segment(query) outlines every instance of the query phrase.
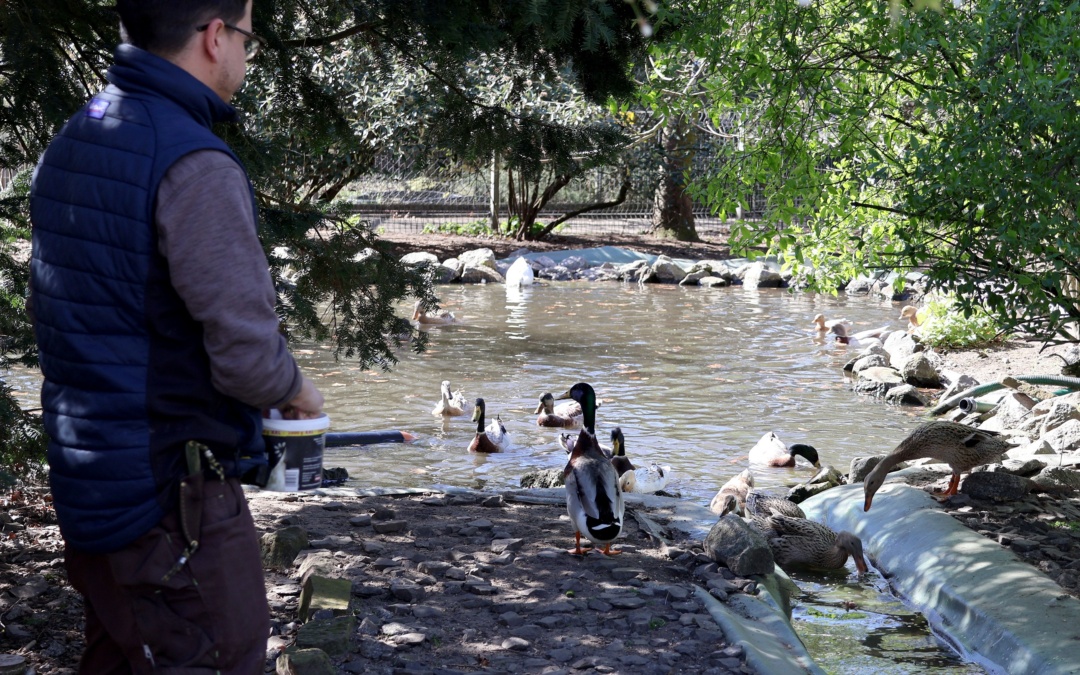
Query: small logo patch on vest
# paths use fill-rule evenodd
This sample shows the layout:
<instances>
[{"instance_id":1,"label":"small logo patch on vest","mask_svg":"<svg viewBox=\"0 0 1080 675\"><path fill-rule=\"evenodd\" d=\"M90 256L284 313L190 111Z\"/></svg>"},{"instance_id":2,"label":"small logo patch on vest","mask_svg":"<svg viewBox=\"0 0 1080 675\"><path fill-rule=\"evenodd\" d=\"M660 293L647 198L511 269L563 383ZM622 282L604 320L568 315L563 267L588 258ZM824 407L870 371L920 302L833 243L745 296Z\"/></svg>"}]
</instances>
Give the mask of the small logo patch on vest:
<instances>
[{"instance_id":1,"label":"small logo patch on vest","mask_svg":"<svg viewBox=\"0 0 1080 675\"><path fill-rule=\"evenodd\" d=\"M94 119L102 119L105 115L107 109L111 102L99 98L95 98L88 104L86 115Z\"/></svg>"}]
</instances>

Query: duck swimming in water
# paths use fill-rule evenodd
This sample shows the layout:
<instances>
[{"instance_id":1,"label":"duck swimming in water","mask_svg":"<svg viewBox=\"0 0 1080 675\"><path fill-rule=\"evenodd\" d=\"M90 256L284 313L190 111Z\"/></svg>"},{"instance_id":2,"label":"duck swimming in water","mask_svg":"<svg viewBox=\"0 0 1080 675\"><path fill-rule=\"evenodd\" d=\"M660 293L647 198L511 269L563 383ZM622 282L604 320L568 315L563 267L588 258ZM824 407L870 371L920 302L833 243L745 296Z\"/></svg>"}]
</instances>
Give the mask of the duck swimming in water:
<instances>
[{"instance_id":1,"label":"duck swimming in water","mask_svg":"<svg viewBox=\"0 0 1080 675\"><path fill-rule=\"evenodd\" d=\"M497 416L489 425L485 426L485 416L486 406L483 398L476 398L472 420L477 422L476 433L467 449L471 452L486 453L495 453L505 451L510 445L509 436L504 425Z\"/></svg>"},{"instance_id":2,"label":"duck swimming in water","mask_svg":"<svg viewBox=\"0 0 1080 675\"><path fill-rule=\"evenodd\" d=\"M749 461L753 464L761 464L776 467L796 467L796 456L801 456L811 463L815 468L820 468L819 456L815 448L809 445L796 443L788 447L773 431L765 434L749 452Z\"/></svg>"}]
</instances>

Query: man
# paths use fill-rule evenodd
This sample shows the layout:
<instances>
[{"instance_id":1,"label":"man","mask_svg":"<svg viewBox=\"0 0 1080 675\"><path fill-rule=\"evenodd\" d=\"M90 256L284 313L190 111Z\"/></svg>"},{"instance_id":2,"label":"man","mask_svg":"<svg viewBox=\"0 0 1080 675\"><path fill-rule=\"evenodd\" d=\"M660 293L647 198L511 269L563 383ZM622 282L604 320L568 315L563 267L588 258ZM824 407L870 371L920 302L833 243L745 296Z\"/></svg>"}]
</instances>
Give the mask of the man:
<instances>
[{"instance_id":1,"label":"man","mask_svg":"<svg viewBox=\"0 0 1080 675\"><path fill-rule=\"evenodd\" d=\"M72 117L43 154L32 183L31 215L33 226L32 305L43 376L42 398L53 498L65 543L69 581L86 599L86 648L79 667L81 673L263 673L269 622L257 537L240 483L266 479L260 410L275 407L294 418L318 416L324 400L310 380L302 376L278 330L274 290L257 236L253 190L238 159L210 127L236 117L229 103L260 43L251 32L251 0L117 0L124 40L108 73L109 86Z\"/></svg>"}]
</instances>

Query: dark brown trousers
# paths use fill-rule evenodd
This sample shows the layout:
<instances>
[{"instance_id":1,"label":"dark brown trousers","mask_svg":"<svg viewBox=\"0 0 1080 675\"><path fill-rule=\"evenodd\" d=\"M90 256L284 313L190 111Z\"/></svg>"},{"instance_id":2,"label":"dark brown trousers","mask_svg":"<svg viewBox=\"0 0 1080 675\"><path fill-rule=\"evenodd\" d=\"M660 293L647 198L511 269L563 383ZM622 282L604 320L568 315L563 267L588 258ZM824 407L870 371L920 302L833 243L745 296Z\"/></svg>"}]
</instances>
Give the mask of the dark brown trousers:
<instances>
[{"instance_id":1,"label":"dark brown trousers","mask_svg":"<svg viewBox=\"0 0 1080 675\"><path fill-rule=\"evenodd\" d=\"M86 646L78 670L83 675L103 675L158 673L172 675L255 675L264 671L269 619L259 545L254 525L242 488L236 480L203 479L202 475L185 480L188 533L199 541L197 549L184 564L177 566L188 544L177 509L171 512L154 528L122 550L108 554L88 554L68 547L65 558L70 584L84 596L86 615Z\"/></svg>"}]
</instances>

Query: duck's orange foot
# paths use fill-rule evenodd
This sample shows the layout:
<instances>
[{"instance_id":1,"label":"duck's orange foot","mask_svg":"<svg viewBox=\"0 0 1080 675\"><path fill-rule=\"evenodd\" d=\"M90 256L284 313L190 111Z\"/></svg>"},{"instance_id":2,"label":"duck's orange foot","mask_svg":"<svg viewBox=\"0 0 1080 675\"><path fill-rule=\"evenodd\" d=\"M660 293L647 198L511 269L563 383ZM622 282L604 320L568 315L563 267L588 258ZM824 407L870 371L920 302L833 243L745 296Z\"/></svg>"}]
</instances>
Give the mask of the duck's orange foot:
<instances>
[{"instance_id":1,"label":"duck's orange foot","mask_svg":"<svg viewBox=\"0 0 1080 675\"><path fill-rule=\"evenodd\" d=\"M618 555L623 553L623 551L611 549L611 544L606 544L602 550L602 554L610 556Z\"/></svg>"},{"instance_id":2,"label":"duck's orange foot","mask_svg":"<svg viewBox=\"0 0 1080 675\"><path fill-rule=\"evenodd\" d=\"M567 549L567 553L574 555L583 556L588 554L591 549L587 548L577 547L573 549Z\"/></svg>"}]
</instances>

